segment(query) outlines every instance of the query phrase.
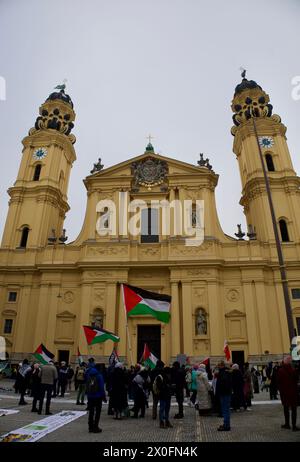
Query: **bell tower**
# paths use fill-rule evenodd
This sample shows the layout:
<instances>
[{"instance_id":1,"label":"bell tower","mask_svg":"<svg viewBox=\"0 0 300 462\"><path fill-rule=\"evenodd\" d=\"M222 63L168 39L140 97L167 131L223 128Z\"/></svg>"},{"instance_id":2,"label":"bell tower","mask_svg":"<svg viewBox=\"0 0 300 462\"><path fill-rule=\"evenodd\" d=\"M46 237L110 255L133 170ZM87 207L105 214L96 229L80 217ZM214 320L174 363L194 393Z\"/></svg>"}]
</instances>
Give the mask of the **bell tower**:
<instances>
[{"instance_id":1,"label":"bell tower","mask_svg":"<svg viewBox=\"0 0 300 462\"><path fill-rule=\"evenodd\" d=\"M300 179L294 170L287 143L286 134L286 127L282 124L279 115L272 114L273 110L268 94L254 81L246 79L244 70L242 83L236 86L231 108L234 113L233 117L234 125L231 130L234 137L233 150L237 157L242 184L242 196L240 203L244 207L248 228L255 231L257 239L264 242L274 242L275 240L263 171L257 140L257 135L267 173L274 205L276 220L278 226L279 236L282 242L299 242L300 216Z\"/></svg>"},{"instance_id":2,"label":"bell tower","mask_svg":"<svg viewBox=\"0 0 300 462\"><path fill-rule=\"evenodd\" d=\"M17 178L14 184L8 191L10 197L9 208L2 240L2 247L11 249L22 248L40 248L48 244L48 238L51 237L54 244L62 234L65 215L69 208L67 201L67 192L71 168L76 156L73 145L77 139L71 132L74 125L75 114L70 96L65 93L65 84L55 87L61 90L53 92L41 106L34 127L29 130L29 134L22 141L24 148Z\"/></svg>"}]
</instances>

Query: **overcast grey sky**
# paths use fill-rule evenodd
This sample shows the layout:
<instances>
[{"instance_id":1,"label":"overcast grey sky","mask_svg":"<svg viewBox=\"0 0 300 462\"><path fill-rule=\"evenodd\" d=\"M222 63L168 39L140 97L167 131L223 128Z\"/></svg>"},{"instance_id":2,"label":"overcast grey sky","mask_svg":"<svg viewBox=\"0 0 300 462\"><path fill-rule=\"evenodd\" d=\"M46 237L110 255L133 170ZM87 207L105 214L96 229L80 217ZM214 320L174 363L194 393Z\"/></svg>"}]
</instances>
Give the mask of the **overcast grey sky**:
<instances>
[{"instance_id":1,"label":"overcast grey sky","mask_svg":"<svg viewBox=\"0 0 300 462\"><path fill-rule=\"evenodd\" d=\"M82 179L88 174L99 156L107 167L143 153L149 132L154 136L153 145L158 153L194 164L202 151L220 176L216 192L217 205L220 221L224 231L232 236L236 229L236 224L245 222L242 208L239 204L241 185L237 162L232 151L233 138L230 132L232 117L230 106L235 86L241 80L239 66L248 69L247 78L256 80L269 94L275 110L288 128L287 137L295 169L300 172L300 141L299 124L300 102L292 99L291 79L300 74L300 43L299 34L300 0L86 0L0 0L0 75L6 79L7 91L6 101L0 101L1 126L0 149L1 154L0 225L1 236L6 216L8 199L6 191L15 181L21 157L21 140L33 125L40 105L52 91L53 87L67 78L67 93L71 96L77 116L73 132L78 139L75 145L77 160L72 169L69 191L69 201L71 208L65 223L69 240L74 239L81 229L86 207L86 192Z\"/></svg>"}]
</instances>

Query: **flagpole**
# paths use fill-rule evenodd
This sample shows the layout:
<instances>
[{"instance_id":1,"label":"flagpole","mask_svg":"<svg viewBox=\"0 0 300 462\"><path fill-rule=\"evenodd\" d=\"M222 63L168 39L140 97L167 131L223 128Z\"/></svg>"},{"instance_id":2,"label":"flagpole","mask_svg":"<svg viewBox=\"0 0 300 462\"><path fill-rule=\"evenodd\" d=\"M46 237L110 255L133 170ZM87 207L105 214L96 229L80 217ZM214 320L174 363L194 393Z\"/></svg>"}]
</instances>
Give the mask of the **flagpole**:
<instances>
[{"instance_id":1,"label":"flagpole","mask_svg":"<svg viewBox=\"0 0 300 462\"><path fill-rule=\"evenodd\" d=\"M128 321L126 309L125 303L124 292L124 287L121 283L122 289L123 304L125 317L125 322L127 334L128 344L129 353L130 355L131 365L133 365L133 361L132 352L131 344L129 332Z\"/></svg>"}]
</instances>

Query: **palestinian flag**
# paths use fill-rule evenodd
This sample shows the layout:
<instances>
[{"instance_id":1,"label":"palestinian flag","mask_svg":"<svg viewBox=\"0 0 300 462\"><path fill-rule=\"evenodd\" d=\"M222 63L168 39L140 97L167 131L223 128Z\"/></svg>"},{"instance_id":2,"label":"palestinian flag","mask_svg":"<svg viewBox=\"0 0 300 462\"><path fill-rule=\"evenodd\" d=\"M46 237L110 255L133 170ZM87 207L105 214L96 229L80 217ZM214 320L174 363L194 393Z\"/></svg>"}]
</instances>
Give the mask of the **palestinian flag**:
<instances>
[{"instance_id":1,"label":"palestinian flag","mask_svg":"<svg viewBox=\"0 0 300 462\"><path fill-rule=\"evenodd\" d=\"M144 364L144 366L148 366L150 369L154 369L158 360L159 359L155 357L153 353L151 353L147 344L145 342L143 355L140 363Z\"/></svg>"},{"instance_id":2,"label":"palestinian flag","mask_svg":"<svg viewBox=\"0 0 300 462\"><path fill-rule=\"evenodd\" d=\"M50 363L48 362L54 358L54 354L53 354L47 350L45 346L42 344L40 344L40 345L33 354L33 355L38 361L39 362L44 365Z\"/></svg>"},{"instance_id":3,"label":"palestinian flag","mask_svg":"<svg viewBox=\"0 0 300 462\"><path fill-rule=\"evenodd\" d=\"M223 349L225 356L225 357L228 362L231 358L231 353L228 345L227 340L225 340L224 345L224 349Z\"/></svg>"},{"instance_id":4,"label":"palestinian flag","mask_svg":"<svg viewBox=\"0 0 300 462\"><path fill-rule=\"evenodd\" d=\"M88 345L93 345L93 344L105 342L107 340L111 340L114 342L119 342L120 338L113 333L103 329L104 328L96 327L83 326L84 331Z\"/></svg>"},{"instance_id":5,"label":"palestinian flag","mask_svg":"<svg viewBox=\"0 0 300 462\"><path fill-rule=\"evenodd\" d=\"M171 296L147 291L143 289L131 286L132 285L122 284L124 301L127 316L146 315L150 315L162 322L168 323L170 318L170 310Z\"/></svg>"}]
</instances>

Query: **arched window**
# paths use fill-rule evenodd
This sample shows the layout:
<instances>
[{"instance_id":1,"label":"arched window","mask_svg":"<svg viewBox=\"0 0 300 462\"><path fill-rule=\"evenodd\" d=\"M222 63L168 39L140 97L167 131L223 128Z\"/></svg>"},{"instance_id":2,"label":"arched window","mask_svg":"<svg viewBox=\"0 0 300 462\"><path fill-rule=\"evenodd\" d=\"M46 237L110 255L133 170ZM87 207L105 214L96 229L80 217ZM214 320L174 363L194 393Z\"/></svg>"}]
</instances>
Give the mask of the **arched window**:
<instances>
[{"instance_id":1,"label":"arched window","mask_svg":"<svg viewBox=\"0 0 300 462\"><path fill-rule=\"evenodd\" d=\"M279 225L281 234L281 238L282 242L288 242L290 241L289 236L287 224L285 220L284 219L280 219L282 220L279 220Z\"/></svg>"},{"instance_id":2,"label":"arched window","mask_svg":"<svg viewBox=\"0 0 300 462\"><path fill-rule=\"evenodd\" d=\"M199 308L196 310L195 317L195 329L196 335L207 335L207 315L204 309L203 308Z\"/></svg>"},{"instance_id":3,"label":"arched window","mask_svg":"<svg viewBox=\"0 0 300 462\"><path fill-rule=\"evenodd\" d=\"M272 155L270 154L266 154L265 157L268 171L275 171L275 167L273 161Z\"/></svg>"},{"instance_id":4,"label":"arched window","mask_svg":"<svg viewBox=\"0 0 300 462\"><path fill-rule=\"evenodd\" d=\"M93 327L98 327L103 328L104 322L104 314L102 309L98 308L96 308L93 312L92 316L91 323Z\"/></svg>"},{"instance_id":5,"label":"arched window","mask_svg":"<svg viewBox=\"0 0 300 462\"><path fill-rule=\"evenodd\" d=\"M26 248L27 244L28 236L29 232L29 228L28 227L24 227L22 231L22 234L20 243L20 247L22 248Z\"/></svg>"},{"instance_id":6,"label":"arched window","mask_svg":"<svg viewBox=\"0 0 300 462\"><path fill-rule=\"evenodd\" d=\"M35 168L33 177L33 181L39 181L40 177L41 170L42 166L41 164L37 164Z\"/></svg>"}]
</instances>

